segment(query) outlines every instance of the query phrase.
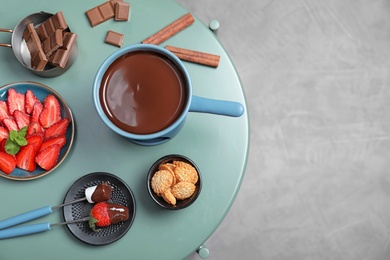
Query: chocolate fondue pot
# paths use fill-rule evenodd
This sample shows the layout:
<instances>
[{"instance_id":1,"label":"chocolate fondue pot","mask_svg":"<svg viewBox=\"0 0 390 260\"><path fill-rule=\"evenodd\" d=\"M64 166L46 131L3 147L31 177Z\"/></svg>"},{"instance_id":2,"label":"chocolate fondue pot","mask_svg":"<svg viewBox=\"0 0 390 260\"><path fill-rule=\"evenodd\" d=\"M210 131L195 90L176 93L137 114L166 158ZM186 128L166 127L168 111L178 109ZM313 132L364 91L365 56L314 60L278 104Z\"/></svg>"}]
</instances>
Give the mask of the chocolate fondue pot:
<instances>
[{"instance_id":1,"label":"chocolate fondue pot","mask_svg":"<svg viewBox=\"0 0 390 260\"><path fill-rule=\"evenodd\" d=\"M144 145L155 145L163 143L174 137L181 129L184 124L188 112L202 112L234 117L240 117L244 111L242 104L236 102L210 99L192 95L191 79L182 61L169 51L156 45L142 44L137 44L122 48L110 55L99 68L93 84L93 99L96 111L105 124L116 133L137 144Z\"/></svg>"}]
</instances>

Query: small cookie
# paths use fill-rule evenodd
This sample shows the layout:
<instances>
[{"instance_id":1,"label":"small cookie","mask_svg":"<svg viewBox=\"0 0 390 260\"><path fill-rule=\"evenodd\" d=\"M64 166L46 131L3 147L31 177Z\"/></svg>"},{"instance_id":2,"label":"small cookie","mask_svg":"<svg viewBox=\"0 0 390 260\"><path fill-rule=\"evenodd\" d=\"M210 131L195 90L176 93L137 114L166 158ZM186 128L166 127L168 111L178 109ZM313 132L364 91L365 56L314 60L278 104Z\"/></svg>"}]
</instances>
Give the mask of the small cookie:
<instances>
[{"instance_id":1,"label":"small cookie","mask_svg":"<svg viewBox=\"0 0 390 260\"><path fill-rule=\"evenodd\" d=\"M151 186L153 190L157 195L161 195L163 193L172 186L173 182L173 177L171 173L167 170L159 170L161 171L157 171L152 178L151 182Z\"/></svg>"},{"instance_id":2,"label":"small cookie","mask_svg":"<svg viewBox=\"0 0 390 260\"><path fill-rule=\"evenodd\" d=\"M161 170L168 170L172 175L174 179L173 184L173 185L176 184L177 180L176 182L176 177L174 171L174 170L176 166L174 164L170 163L163 163L165 164L160 164L158 169Z\"/></svg>"},{"instance_id":3,"label":"small cookie","mask_svg":"<svg viewBox=\"0 0 390 260\"><path fill-rule=\"evenodd\" d=\"M183 181L184 182L179 182L172 187L171 190L172 195L177 199L183 200L189 198L195 191L196 186L192 183Z\"/></svg>"},{"instance_id":4,"label":"small cookie","mask_svg":"<svg viewBox=\"0 0 390 260\"><path fill-rule=\"evenodd\" d=\"M177 183L178 182L189 182L195 185L198 180L198 174L195 168L191 165L185 162L179 161L175 161L172 163L176 166L174 170L175 175Z\"/></svg>"},{"instance_id":5,"label":"small cookie","mask_svg":"<svg viewBox=\"0 0 390 260\"><path fill-rule=\"evenodd\" d=\"M176 199L171 192L171 189L167 189L164 193L161 194L163 199L168 203L172 205L176 205Z\"/></svg>"}]
</instances>

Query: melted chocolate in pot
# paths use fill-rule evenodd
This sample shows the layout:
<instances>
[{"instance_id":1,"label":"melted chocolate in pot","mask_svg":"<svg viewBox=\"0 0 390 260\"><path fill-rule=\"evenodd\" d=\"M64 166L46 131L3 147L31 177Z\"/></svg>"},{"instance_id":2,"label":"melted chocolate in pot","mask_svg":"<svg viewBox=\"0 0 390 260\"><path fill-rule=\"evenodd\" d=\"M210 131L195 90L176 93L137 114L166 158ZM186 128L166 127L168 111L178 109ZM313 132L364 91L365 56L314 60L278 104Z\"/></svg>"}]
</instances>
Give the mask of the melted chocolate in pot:
<instances>
[{"instance_id":1,"label":"melted chocolate in pot","mask_svg":"<svg viewBox=\"0 0 390 260\"><path fill-rule=\"evenodd\" d=\"M108 118L117 126L125 131L136 134L148 134L160 131L172 124L180 115L185 107L187 94L184 76L174 63L161 54L148 51L135 51L123 55L116 59L108 68L102 79L99 95L103 109Z\"/></svg>"}]
</instances>

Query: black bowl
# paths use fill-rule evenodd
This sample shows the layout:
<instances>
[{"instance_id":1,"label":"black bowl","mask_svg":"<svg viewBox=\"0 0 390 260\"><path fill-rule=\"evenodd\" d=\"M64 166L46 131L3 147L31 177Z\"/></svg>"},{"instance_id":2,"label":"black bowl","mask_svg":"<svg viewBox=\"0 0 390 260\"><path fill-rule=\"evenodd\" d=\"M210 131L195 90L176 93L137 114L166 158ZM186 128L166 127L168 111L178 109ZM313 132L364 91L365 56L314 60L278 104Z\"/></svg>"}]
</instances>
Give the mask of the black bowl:
<instances>
[{"instance_id":1,"label":"black bowl","mask_svg":"<svg viewBox=\"0 0 390 260\"><path fill-rule=\"evenodd\" d=\"M182 155L175 154L171 154L162 157L155 162L150 168L147 175L147 188L150 196L157 204L163 208L173 210L177 210L185 208L191 205L198 197L201 191L202 185L202 180L200 171L196 164L190 159ZM157 195L153 190L151 186L151 181L154 175L158 170L160 164L168 163L172 163L174 161L181 161L189 164L193 166L196 170L198 174L198 180L195 185L195 191L189 198L182 200L177 199L176 205L172 205L166 202L162 197Z\"/></svg>"}]
</instances>

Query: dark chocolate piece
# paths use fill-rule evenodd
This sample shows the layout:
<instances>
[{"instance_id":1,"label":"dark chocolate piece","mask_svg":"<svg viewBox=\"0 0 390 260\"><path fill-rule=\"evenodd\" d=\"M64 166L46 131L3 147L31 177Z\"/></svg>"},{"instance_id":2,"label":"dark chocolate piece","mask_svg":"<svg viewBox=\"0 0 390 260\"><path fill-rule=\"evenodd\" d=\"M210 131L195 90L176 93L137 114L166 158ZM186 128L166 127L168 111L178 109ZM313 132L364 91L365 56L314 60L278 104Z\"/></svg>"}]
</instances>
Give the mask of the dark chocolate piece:
<instances>
[{"instance_id":1,"label":"dark chocolate piece","mask_svg":"<svg viewBox=\"0 0 390 260\"><path fill-rule=\"evenodd\" d=\"M113 31L109 30L106 36L105 41L105 42L118 47L121 47L123 43L124 37L124 35Z\"/></svg>"},{"instance_id":2,"label":"dark chocolate piece","mask_svg":"<svg viewBox=\"0 0 390 260\"><path fill-rule=\"evenodd\" d=\"M115 18L113 18L117 21L127 21L129 16L130 8L130 4L126 2L117 2L115 5Z\"/></svg>"},{"instance_id":3,"label":"dark chocolate piece","mask_svg":"<svg viewBox=\"0 0 390 260\"><path fill-rule=\"evenodd\" d=\"M115 16L114 9L111 4L110 1L106 2L87 11L86 10L86 14L89 20L92 27L93 27L114 17Z\"/></svg>"}]
</instances>

